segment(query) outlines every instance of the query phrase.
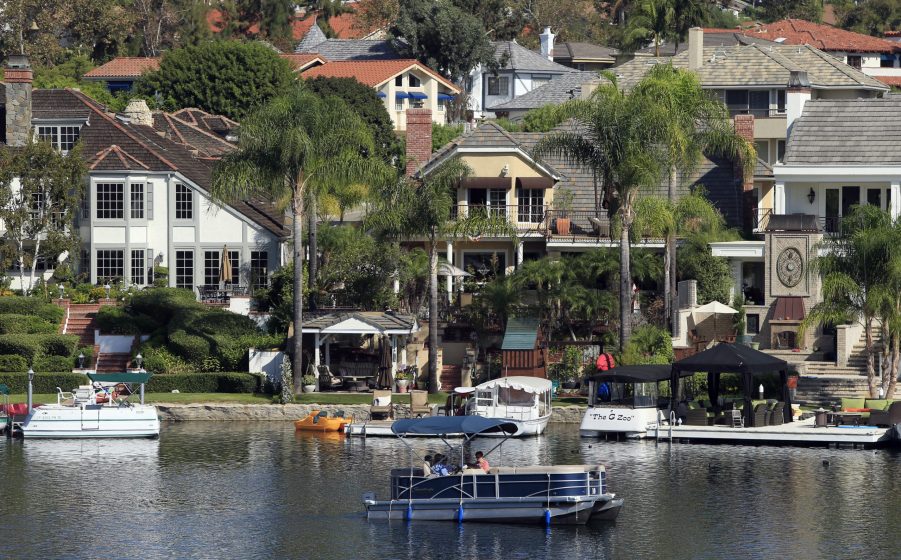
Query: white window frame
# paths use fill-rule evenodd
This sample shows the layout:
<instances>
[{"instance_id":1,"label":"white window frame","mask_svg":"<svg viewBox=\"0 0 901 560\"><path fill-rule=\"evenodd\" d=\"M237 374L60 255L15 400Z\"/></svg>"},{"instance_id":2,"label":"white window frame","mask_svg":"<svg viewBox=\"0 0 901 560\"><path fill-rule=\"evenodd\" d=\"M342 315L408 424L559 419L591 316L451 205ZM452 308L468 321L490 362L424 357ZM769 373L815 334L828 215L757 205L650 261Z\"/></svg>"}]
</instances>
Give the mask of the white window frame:
<instances>
[{"instance_id":1,"label":"white window frame","mask_svg":"<svg viewBox=\"0 0 901 560\"><path fill-rule=\"evenodd\" d=\"M80 138L81 123L57 123L55 124L37 124L34 128L34 136L35 140L49 141L54 148L64 155L68 154ZM62 141L65 133L66 141Z\"/></svg>"},{"instance_id":2,"label":"white window frame","mask_svg":"<svg viewBox=\"0 0 901 560\"><path fill-rule=\"evenodd\" d=\"M121 180L118 181L114 180L107 181L103 180L94 184L94 215L96 220L124 220L126 215L126 189L127 181ZM105 206L101 208L101 187L120 187L119 200L106 198L104 201ZM116 194L112 190L104 189L105 195ZM119 215L108 215L110 213ZM101 215L102 211L106 215Z\"/></svg>"},{"instance_id":3,"label":"white window frame","mask_svg":"<svg viewBox=\"0 0 901 560\"><path fill-rule=\"evenodd\" d=\"M500 97L505 96L509 96L510 86L510 80L509 76L488 76L487 78L486 87L487 95ZM496 89L497 93L492 93L492 85L497 86L493 89Z\"/></svg>"},{"instance_id":4,"label":"white window frame","mask_svg":"<svg viewBox=\"0 0 901 560\"><path fill-rule=\"evenodd\" d=\"M173 201L174 215L174 219L178 221L193 221L195 214L195 200L193 188L184 183L179 182L175 184ZM186 204L180 209L179 204Z\"/></svg>"}]
</instances>

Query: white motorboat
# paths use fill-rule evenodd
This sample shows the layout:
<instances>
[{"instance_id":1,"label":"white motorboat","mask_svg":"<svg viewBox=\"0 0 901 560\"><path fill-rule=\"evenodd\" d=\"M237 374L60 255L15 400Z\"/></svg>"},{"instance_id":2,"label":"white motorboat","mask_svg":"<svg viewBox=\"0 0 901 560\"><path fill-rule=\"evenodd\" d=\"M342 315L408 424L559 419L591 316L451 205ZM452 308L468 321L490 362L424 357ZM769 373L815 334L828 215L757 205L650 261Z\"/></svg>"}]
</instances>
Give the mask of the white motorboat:
<instances>
[{"instance_id":1,"label":"white motorboat","mask_svg":"<svg viewBox=\"0 0 901 560\"><path fill-rule=\"evenodd\" d=\"M451 451L451 458L458 447L461 469L451 474L434 474L416 466L390 470L390 496L379 500L373 492L364 493L363 502L369 519L396 520L417 520L465 522L496 522L542 524L584 524L591 520L615 520L624 502L608 491L606 468L602 465L571 465L514 467L464 468L464 449L471 446L473 438L486 435L499 435L506 438L484 453L486 458L517 430L517 424L505 420L472 416L449 416L397 420L392 426L392 433L410 447L411 462L418 453L406 439L410 436L444 437L451 433L463 435L464 439L456 448L445 440Z\"/></svg>"},{"instance_id":2,"label":"white motorboat","mask_svg":"<svg viewBox=\"0 0 901 560\"><path fill-rule=\"evenodd\" d=\"M552 412L551 402L552 382L542 378L523 376L511 376L490 380L475 387L473 398L469 399L466 406L466 414L490 418L510 420L518 426L516 436L525 436L540 435L546 428Z\"/></svg>"},{"instance_id":3,"label":"white motorboat","mask_svg":"<svg viewBox=\"0 0 901 560\"><path fill-rule=\"evenodd\" d=\"M160 423L155 406L144 405L144 385L152 375L143 371L115 374L87 374L94 384L80 387L71 392L65 392L58 388L57 403L44 405L34 409L25 419L20 428L24 438L129 438L158 437L160 430ZM128 401L132 385L140 385L140 405Z\"/></svg>"},{"instance_id":4,"label":"white motorboat","mask_svg":"<svg viewBox=\"0 0 901 560\"><path fill-rule=\"evenodd\" d=\"M639 439L647 437L648 432L669 423L669 399L660 399L658 395L658 386L661 381L672 381L672 367L668 365L640 365L636 366L620 366L594 375L589 378L589 406L583 418L580 428L580 435L584 437L605 437Z\"/></svg>"}]
</instances>

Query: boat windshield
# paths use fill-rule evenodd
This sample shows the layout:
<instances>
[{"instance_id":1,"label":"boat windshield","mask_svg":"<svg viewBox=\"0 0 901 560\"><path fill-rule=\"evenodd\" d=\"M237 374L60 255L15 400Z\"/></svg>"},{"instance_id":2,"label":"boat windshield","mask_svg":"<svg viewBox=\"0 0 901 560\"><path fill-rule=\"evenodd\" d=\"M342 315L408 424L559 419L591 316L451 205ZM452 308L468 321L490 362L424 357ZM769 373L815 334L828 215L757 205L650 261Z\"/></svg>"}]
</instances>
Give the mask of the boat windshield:
<instances>
[{"instance_id":1,"label":"boat windshield","mask_svg":"<svg viewBox=\"0 0 901 560\"><path fill-rule=\"evenodd\" d=\"M605 382L599 384L591 383L594 388L592 404L613 404L635 408L656 407L658 402L658 388L656 382L636 383Z\"/></svg>"}]
</instances>

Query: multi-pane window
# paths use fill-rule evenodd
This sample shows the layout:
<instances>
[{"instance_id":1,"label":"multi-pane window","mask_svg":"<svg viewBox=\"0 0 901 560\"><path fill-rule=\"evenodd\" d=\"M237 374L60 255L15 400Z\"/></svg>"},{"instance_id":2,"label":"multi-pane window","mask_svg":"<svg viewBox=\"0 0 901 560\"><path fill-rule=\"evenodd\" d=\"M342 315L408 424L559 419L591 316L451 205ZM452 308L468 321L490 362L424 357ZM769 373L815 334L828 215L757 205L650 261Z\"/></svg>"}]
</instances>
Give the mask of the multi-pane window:
<instances>
[{"instance_id":1,"label":"multi-pane window","mask_svg":"<svg viewBox=\"0 0 901 560\"><path fill-rule=\"evenodd\" d=\"M502 189L488 189L488 201L489 211L492 216L502 217L506 216L506 190Z\"/></svg>"},{"instance_id":2,"label":"multi-pane window","mask_svg":"<svg viewBox=\"0 0 901 560\"><path fill-rule=\"evenodd\" d=\"M117 249L102 249L96 251L96 270L97 282L111 282L115 280L120 279L124 276L124 251Z\"/></svg>"},{"instance_id":3,"label":"multi-pane window","mask_svg":"<svg viewBox=\"0 0 901 560\"><path fill-rule=\"evenodd\" d=\"M732 115L741 114L751 114L760 117L765 117L769 115L770 90L726 90L725 98L726 104Z\"/></svg>"},{"instance_id":4,"label":"multi-pane window","mask_svg":"<svg viewBox=\"0 0 901 560\"><path fill-rule=\"evenodd\" d=\"M251 251L250 272L251 285L255 288L260 288L268 285L268 251Z\"/></svg>"},{"instance_id":5,"label":"multi-pane window","mask_svg":"<svg viewBox=\"0 0 901 560\"><path fill-rule=\"evenodd\" d=\"M142 285L146 284L145 261L145 250L141 249L137 250L131 250L131 284Z\"/></svg>"},{"instance_id":6,"label":"multi-pane window","mask_svg":"<svg viewBox=\"0 0 901 560\"><path fill-rule=\"evenodd\" d=\"M402 87L403 85L403 74L396 76L394 81L395 85L395 86Z\"/></svg>"},{"instance_id":7,"label":"multi-pane window","mask_svg":"<svg viewBox=\"0 0 901 560\"><path fill-rule=\"evenodd\" d=\"M860 70L862 65L862 57L858 55L848 55L847 58L847 64L853 68Z\"/></svg>"},{"instance_id":8,"label":"multi-pane window","mask_svg":"<svg viewBox=\"0 0 901 560\"><path fill-rule=\"evenodd\" d=\"M890 68L894 66L896 55L892 54L882 54L880 58L880 67L886 67Z\"/></svg>"},{"instance_id":9,"label":"multi-pane window","mask_svg":"<svg viewBox=\"0 0 901 560\"><path fill-rule=\"evenodd\" d=\"M42 192L32 192L31 195L31 205L30 216L32 220L38 220L44 208L45 198L45 194Z\"/></svg>"},{"instance_id":10,"label":"multi-pane window","mask_svg":"<svg viewBox=\"0 0 901 560\"><path fill-rule=\"evenodd\" d=\"M190 188L183 184L178 183L175 188L175 219L180 220L193 220L193 194Z\"/></svg>"},{"instance_id":11,"label":"multi-pane window","mask_svg":"<svg viewBox=\"0 0 901 560\"><path fill-rule=\"evenodd\" d=\"M130 197L131 219L143 219L145 216L145 198L144 183L132 183L130 186Z\"/></svg>"},{"instance_id":12,"label":"multi-pane window","mask_svg":"<svg viewBox=\"0 0 901 560\"><path fill-rule=\"evenodd\" d=\"M80 131L80 127L76 126L37 126L37 136L39 140L48 142L55 148L66 155L74 146L79 137Z\"/></svg>"},{"instance_id":13,"label":"multi-pane window","mask_svg":"<svg viewBox=\"0 0 901 560\"><path fill-rule=\"evenodd\" d=\"M97 219L123 219L124 215L124 185L120 183L98 183L96 186L96 215Z\"/></svg>"},{"instance_id":14,"label":"multi-pane window","mask_svg":"<svg viewBox=\"0 0 901 560\"><path fill-rule=\"evenodd\" d=\"M501 95L506 96L509 92L509 77L503 76L494 77L490 76L488 78L488 95L496 96Z\"/></svg>"},{"instance_id":15,"label":"multi-pane window","mask_svg":"<svg viewBox=\"0 0 901 560\"><path fill-rule=\"evenodd\" d=\"M526 223L539 223L543 220L544 214L544 189L528 189L520 188L517 193L518 199L518 221Z\"/></svg>"},{"instance_id":16,"label":"multi-pane window","mask_svg":"<svg viewBox=\"0 0 901 560\"><path fill-rule=\"evenodd\" d=\"M176 288L182 288L193 289L194 281L194 254L192 250L175 250L175 272Z\"/></svg>"},{"instance_id":17,"label":"multi-pane window","mask_svg":"<svg viewBox=\"0 0 901 560\"><path fill-rule=\"evenodd\" d=\"M85 274L89 274L90 268L90 253L87 249L82 249L80 257L79 268L79 272Z\"/></svg>"},{"instance_id":18,"label":"multi-pane window","mask_svg":"<svg viewBox=\"0 0 901 560\"><path fill-rule=\"evenodd\" d=\"M395 110L398 111L403 111L404 109L405 101L405 97L396 97L395 100Z\"/></svg>"},{"instance_id":19,"label":"multi-pane window","mask_svg":"<svg viewBox=\"0 0 901 560\"><path fill-rule=\"evenodd\" d=\"M218 285L220 280L219 276L220 270L220 251L205 251L204 256L204 285Z\"/></svg>"},{"instance_id":20,"label":"multi-pane window","mask_svg":"<svg viewBox=\"0 0 901 560\"><path fill-rule=\"evenodd\" d=\"M777 113L781 114L785 113L786 109L786 90L782 89L777 90Z\"/></svg>"},{"instance_id":21,"label":"multi-pane window","mask_svg":"<svg viewBox=\"0 0 901 560\"><path fill-rule=\"evenodd\" d=\"M551 76L546 74L532 74L531 79L531 85L533 90L536 88L546 84L552 80Z\"/></svg>"},{"instance_id":22,"label":"multi-pane window","mask_svg":"<svg viewBox=\"0 0 901 560\"><path fill-rule=\"evenodd\" d=\"M231 266L231 284L236 286L240 284L240 267L239 269L240 262L239 255L239 251L235 250L229 250L228 254Z\"/></svg>"}]
</instances>

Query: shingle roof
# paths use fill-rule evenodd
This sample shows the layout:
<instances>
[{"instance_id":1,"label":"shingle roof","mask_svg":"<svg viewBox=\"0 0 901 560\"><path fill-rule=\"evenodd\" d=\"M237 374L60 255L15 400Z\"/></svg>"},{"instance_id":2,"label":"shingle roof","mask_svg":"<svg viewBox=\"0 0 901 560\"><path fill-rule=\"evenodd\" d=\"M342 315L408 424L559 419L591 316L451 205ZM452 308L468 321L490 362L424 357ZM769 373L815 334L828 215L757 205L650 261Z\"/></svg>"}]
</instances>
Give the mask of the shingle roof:
<instances>
[{"instance_id":1,"label":"shingle roof","mask_svg":"<svg viewBox=\"0 0 901 560\"><path fill-rule=\"evenodd\" d=\"M777 44L772 41L759 37L745 35L743 31L738 29L704 28L703 42L705 47L717 47L743 45L759 44L763 46ZM677 51L675 43L666 42L659 46L660 56L669 56L686 51L688 47L687 41L683 41L679 43ZM637 53L651 55L655 53L655 47L652 45L638 50Z\"/></svg>"},{"instance_id":2,"label":"shingle roof","mask_svg":"<svg viewBox=\"0 0 901 560\"><path fill-rule=\"evenodd\" d=\"M771 166L760 158L758 157L755 164L754 173L754 177L764 179L770 179L774 177L773 170Z\"/></svg>"},{"instance_id":3,"label":"shingle roof","mask_svg":"<svg viewBox=\"0 0 901 560\"><path fill-rule=\"evenodd\" d=\"M493 46L495 50L495 58L500 65L500 69L528 72L540 72L561 74L574 71L570 68L553 62L542 55L526 48L514 40L493 42Z\"/></svg>"},{"instance_id":4,"label":"shingle roof","mask_svg":"<svg viewBox=\"0 0 901 560\"><path fill-rule=\"evenodd\" d=\"M414 59L399 59L397 60L371 60L337 61L331 62L308 69L301 74L304 79L319 77L352 78L371 87L376 87L391 79L397 75L409 69L414 68L431 76L451 90L457 92L459 88L426 66Z\"/></svg>"},{"instance_id":5,"label":"shingle roof","mask_svg":"<svg viewBox=\"0 0 901 560\"><path fill-rule=\"evenodd\" d=\"M373 326L381 330L410 330L416 326L417 322L414 316L388 312L352 312L348 313L333 313L314 318L304 322L303 329L321 330L333 326L350 319L355 319Z\"/></svg>"},{"instance_id":6,"label":"shingle roof","mask_svg":"<svg viewBox=\"0 0 901 560\"><path fill-rule=\"evenodd\" d=\"M328 38L318 25L312 25L304 35L300 42L296 47L295 52L315 52L317 47L322 43L326 42ZM315 24L315 17L313 20Z\"/></svg>"},{"instance_id":7,"label":"shingle roof","mask_svg":"<svg viewBox=\"0 0 901 560\"><path fill-rule=\"evenodd\" d=\"M281 58L288 60L295 72L302 71L314 64L322 64L328 62L325 58L320 56L318 53L294 53L290 54L280 54Z\"/></svg>"},{"instance_id":8,"label":"shingle roof","mask_svg":"<svg viewBox=\"0 0 901 560\"><path fill-rule=\"evenodd\" d=\"M313 25L294 50L296 54L307 53L316 53L330 61L357 60L388 60L402 58L391 40L336 39L328 39L317 25Z\"/></svg>"},{"instance_id":9,"label":"shingle roof","mask_svg":"<svg viewBox=\"0 0 901 560\"><path fill-rule=\"evenodd\" d=\"M32 98L34 118L51 118L55 115L79 115L87 121L87 125L82 127L79 141L89 169L113 171L140 169L161 172L178 172L202 189L209 190L212 170L216 158L196 155L184 135L188 132L187 123L180 124L179 128L185 142L175 141L172 134L162 135L154 127L128 122L106 112L106 108L78 91L65 89L45 90L34 90ZM271 205L254 201L236 202L230 206L274 234L281 236L285 234L283 214ZM204 134L198 129L194 134ZM196 136L189 139L196 142Z\"/></svg>"},{"instance_id":10,"label":"shingle roof","mask_svg":"<svg viewBox=\"0 0 901 560\"><path fill-rule=\"evenodd\" d=\"M791 71L806 71L812 87L825 89L832 88L858 88L885 92L888 86L811 46L773 45L764 47L759 45L738 45L730 47L703 47L703 65L696 72L703 86L708 88L742 86L787 86ZM638 57L612 70L618 75L618 85L627 89L635 85L655 64L671 62L675 67L688 68L688 52L683 52L673 57Z\"/></svg>"},{"instance_id":11,"label":"shingle roof","mask_svg":"<svg viewBox=\"0 0 901 560\"><path fill-rule=\"evenodd\" d=\"M378 27L365 28L355 13L353 11L328 17L328 25L339 39L353 39L363 37L378 31ZM293 40L297 41L302 39L315 26L320 12L311 9L301 16L295 17L291 24ZM226 26L226 21L221 11L217 9L213 9L208 12L206 17L209 28L215 33L221 32ZM248 36L255 36L259 34L259 24L252 24L247 29ZM347 3L342 7L354 9ZM355 3L359 5L360 1Z\"/></svg>"},{"instance_id":12,"label":"shingle roof","mask_svg":"<svg viewBox=\"0 0 901 560\"><path fill-rule=\"evenodd\" d=\"M219 157L234 150L234 145L217 135L162 111L154 111L153 127L165 137L175 142L197 151L198 155L209 157Z\"/></svg>"},{"instance_id":13,"label":"shingle roof","mask_svg":"<svg viewBox=\"0 0 901 560\"><path fill-rule=\"evenodd\" d=\"M843 165L852 166L875 165L901 165L901 151L898 147L901 143L901 95L888 95L883 98L834 100L815 100L806 102L801 118L795 121L786 148L784 165Z\"/></svg>"},{"instance_id":14,"label":"shingle roof","mask_svg":"<svg viewBox=\"0 0 901 560\"><path fill-rule=\"evenodd\" d=\"M774 41L782 39L784 44L797 45L810 45L825 51L885 53L889 54L901 51L901 47L896 43L880 38L841 29L828 25L797 19L785 19L775 22L761 25L744 31L745 35L753 37L761 37Z\"/></svg>"},{"instance_id":15,"label":"shingle roof","mask_svg":"<svg viewBox=\"0 0 901 560\"><path fill-rule=\"evenodd\" d=\"M608 60L612 61L616 55L621 54L618 49L585 42L565 42L556 44L553 51L553 56L555 59L592 60Z\"/></svg>"},{"instance_id":16,"label":"shingle roof","mask_svg":"<svg viewBox=\"0 0 901 560\"><path fill-rule=\"evenodd\" d=\"M111 79L131 77L136 78L148 71L153 71L159 69L160 57L117 57L98 67L91 70L84 75L84 79L95 80Z\"/></svg>"},{"instance_id":17,"label":"shingle roof","mask_svg":"<svg viewBox=\"0 0 901 560\"><path fill-rule=\"evenodd\" d=\"M185 108L174 112L172 116L219 137L227 140L229 136L235 133L239 127L239 123L221 115L214 115L197 108Z\"/></svg>"},{"instance_id":18,"label":"shingle roof","mask_svg":"<svg viewBox=\"0 0 901 560\"><path fill-rule=\"evenodd\" d=\"M601 77L598 72L572 72L555 77L550 82L511 100L488 108L489 111L529 110L547 105L558 105L570 100L580 98L583 84L594 81L599 81L607 82L606 78Z\"/></svg>"}]
</instances>

